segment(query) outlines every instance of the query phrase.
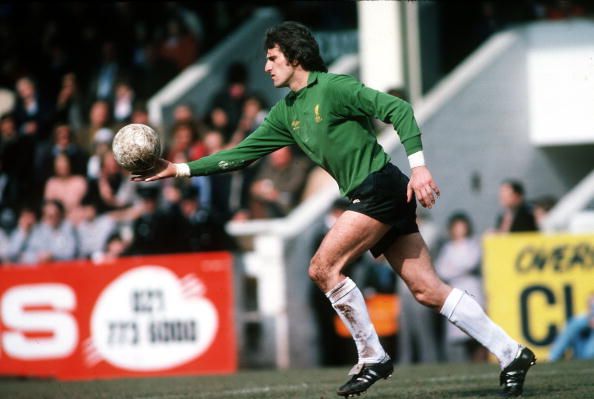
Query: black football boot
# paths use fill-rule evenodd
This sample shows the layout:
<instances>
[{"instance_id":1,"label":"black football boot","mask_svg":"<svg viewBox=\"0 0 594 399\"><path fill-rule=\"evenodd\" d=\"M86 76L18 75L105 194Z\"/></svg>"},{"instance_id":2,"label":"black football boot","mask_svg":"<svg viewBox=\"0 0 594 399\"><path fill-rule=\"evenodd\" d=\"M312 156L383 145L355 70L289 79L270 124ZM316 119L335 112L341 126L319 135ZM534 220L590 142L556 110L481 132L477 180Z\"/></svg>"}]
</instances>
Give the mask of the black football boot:
<instances>
[{"instance_id":1,"label":"black football boot","mask_svg":"<svg viewBox=\"0 0 594 399\"><path fill-rule=\"evenodd\" d=\"M358 364L350 371L349 375L353 377L337 390L337 394L345 397L358 396L363 393L377 381L380 379L386 379L392 375L394 367L391 358L386 355L384 359L378 363L370 363Z\"/></svg>"},{"instance_id":2,"label":"black football boot","mask_svg":"<svg viewBox=\"0 0 594 399\"><path fill-rule=\"evenodd\" d=\"M503 385L502 396L505 397L516 397L522 395L525 378L529 368L535 364L536 358L533 352L528 347L523 347L518 353L515 359L506 367L501 371L500 378L500 385Z\"/></svg>"}]
</instances>

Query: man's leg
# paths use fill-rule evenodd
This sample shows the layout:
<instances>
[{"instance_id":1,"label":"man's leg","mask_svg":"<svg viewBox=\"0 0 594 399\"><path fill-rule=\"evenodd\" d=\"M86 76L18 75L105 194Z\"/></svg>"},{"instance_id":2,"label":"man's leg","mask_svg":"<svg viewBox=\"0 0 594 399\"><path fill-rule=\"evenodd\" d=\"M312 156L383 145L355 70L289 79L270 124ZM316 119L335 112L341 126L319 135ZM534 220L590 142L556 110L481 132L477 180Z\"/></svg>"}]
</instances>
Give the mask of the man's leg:
<instances>
[{"instance_id":1,"label":"man's leg","mask_svg":"<svg viewBox=\"0 0 594 399\"><path fill-rule=\"evenodd\" d=\"M523 348L488 317L474 298L458 289L449 287L435 273L427 247L419 233L415 233L398 237L384 254L394 269L401 277L419 302L438 311L459 328L478 341L497 357L503 370L501 378L507 393L513 396L521 393L524 376L530 366L535 360L534 356L527 348ZM511 367L509 373L513 378L509 381L504 381L506 372ZM516 369L522 369L519 377Z\"/></svg>"},{"instance_id":2,"label":"man's leg","mask_svg":"<svg viewBox=\"0 0 594 399\"><path fill-rule=\"evenodd\" d=\"M369 317L363 296L352 280L344 276L341 272L343 268L371 247L389 230L389 226L361 213L346 210L340 217L321 243L320 247L313 257L309 269L309 274L312 280L324 291L331 302L333 307L348 328L356 344L359 359L358 364L352 373L354 377L337 391L339 395L347 396L363 392L379 378L385 378L390 375L393 369L392 363L380 343L378 337Z\"/></svg>"}]
</instances>

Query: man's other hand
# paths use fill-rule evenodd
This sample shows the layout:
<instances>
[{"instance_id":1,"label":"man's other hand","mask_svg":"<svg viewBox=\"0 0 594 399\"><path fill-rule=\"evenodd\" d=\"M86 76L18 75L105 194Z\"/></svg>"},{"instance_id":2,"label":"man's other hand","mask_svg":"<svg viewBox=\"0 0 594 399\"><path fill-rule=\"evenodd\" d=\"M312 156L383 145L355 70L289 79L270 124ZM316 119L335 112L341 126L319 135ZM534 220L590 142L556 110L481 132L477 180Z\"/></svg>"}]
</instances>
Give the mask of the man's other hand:
<instances>
[{"instance_id":1,"label":"man's other hand","mask_svg":"<svg viewBox=\"0 0 594 399\"><path fill-rule=\"evenodd\" d=\"M440 191L436 183L435 183L429 170L426 166L419 166L412 169L411 177L407 189L407 202L410 202L413 198L413 193L424 208L432 208L440 194Z\"/></svg>"}]
</instances>

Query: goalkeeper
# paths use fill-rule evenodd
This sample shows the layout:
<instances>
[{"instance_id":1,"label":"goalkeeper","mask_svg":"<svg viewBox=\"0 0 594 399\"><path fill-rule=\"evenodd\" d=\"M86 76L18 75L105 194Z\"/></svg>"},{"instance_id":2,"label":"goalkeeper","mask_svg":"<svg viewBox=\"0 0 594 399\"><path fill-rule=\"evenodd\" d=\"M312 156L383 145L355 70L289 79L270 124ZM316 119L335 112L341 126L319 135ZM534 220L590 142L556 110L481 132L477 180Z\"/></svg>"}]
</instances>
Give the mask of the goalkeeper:
<instances>
[{"instance_id":1,"label":"goalkeeper","mask_svg":"<svg viewBox=\"0 0 594 399\"><path fill-rule=\"evenodd\" d=\"M369 249L375 257L384 255L394 270L403 280L420 303L435 310L486 347L497 357L501 366L500 382L505 396L517 396L522 393L525 375L536 359L530 349L519 345L488 317L473 297L458 289L449 287L435 273L428 250L419 232L415 219L416 199L426 208L431 208L439 196L439 189L424 161L420 132L409 104L395 97L368 88L350 76L329 74L321 58L318 45L308 29L299 23L284 22L268 30L265 37L266 57L265 72L269 74L275 87L288 87L292 91L273 107L263 123L250 135L235 147L188 163L174 164L161 159L152 173L133 177L133 181L150 181L172 177L200 176L237 170L281 147L297 144L313 161L331 174L337 182L341 193L350 200L350 205L327 234L310 263L309 276L326 295L349 330L357 347L358 361L351 371L349 380L337 390L338 394L346 397L364 392L378 380L389 377L393 371L393 363L382 347L368 314L363 296L353 281L340 272L346 265ZM375 138L372 117L393 124L407 153L411 169L410 180L392 163Z\"/></svg>"}]
</instances>

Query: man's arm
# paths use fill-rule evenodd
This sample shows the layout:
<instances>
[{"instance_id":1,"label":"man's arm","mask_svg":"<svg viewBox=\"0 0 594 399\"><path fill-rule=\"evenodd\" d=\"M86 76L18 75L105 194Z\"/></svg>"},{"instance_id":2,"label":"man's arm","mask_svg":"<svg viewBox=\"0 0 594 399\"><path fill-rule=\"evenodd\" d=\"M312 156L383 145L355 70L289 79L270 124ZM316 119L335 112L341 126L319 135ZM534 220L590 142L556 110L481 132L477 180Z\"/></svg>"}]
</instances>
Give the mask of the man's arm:
<instances>
[{"instance_id":1,"label":"man's arm","mask_svg":"<svg viewBox=\"0 0 594 399\"><path fill-rule=\"evenodd\" d=\"M570 320L564 330L558 335L553 344L550 350L549 355L549 361L557 361L561 359L572 344L572 343L576 336L579 332L582 326L583 322L583 317L577 317Z\"/></svg>"},{"instance_id":2,"label":"man's arm","mask_svg":"<svg viewBox=\"0 0 594 399\"><path fill-rule=\"evenodd\" d=\"M275 106L265 120L255 131L233 148L216 153L188 163L176 164L160 159L152 172L147 175L137 175L132 177L132 181L152 181L172 177L179 177L202 176L233 171L244 168L254 161L280 148L294 144L294 140L290 134L283 126L276 114Z\"/></svg>"},{"instance_id":3,"label":"man's arm","mask_svg":"<svg viewBox=\"0 0 594 399\"><path fill-rule=\"evenodd\" d=\"M333 86L337 92L333 94L341 101L343 111L346 117L353 116L363 116L374 117L386 123L391 123L394 127L407 154L412 172L407 191L407 201L411 201L414 193L421 204L425 207L431 208L440 194L439 189L426 166L422 150L421 132L414 117L413 110L409 103L396 97L367 87L352 77L345 75L337 75Z\"/></svg>"}]
</instances>

